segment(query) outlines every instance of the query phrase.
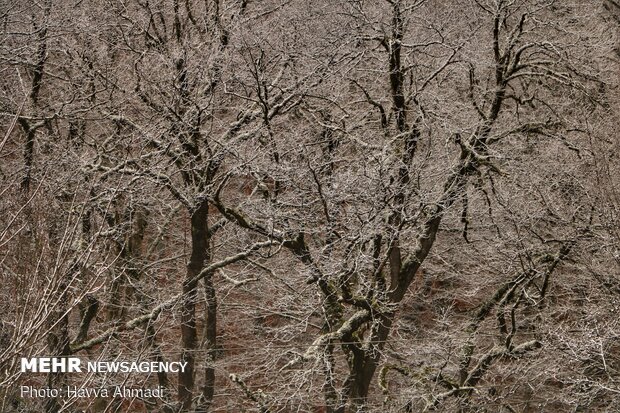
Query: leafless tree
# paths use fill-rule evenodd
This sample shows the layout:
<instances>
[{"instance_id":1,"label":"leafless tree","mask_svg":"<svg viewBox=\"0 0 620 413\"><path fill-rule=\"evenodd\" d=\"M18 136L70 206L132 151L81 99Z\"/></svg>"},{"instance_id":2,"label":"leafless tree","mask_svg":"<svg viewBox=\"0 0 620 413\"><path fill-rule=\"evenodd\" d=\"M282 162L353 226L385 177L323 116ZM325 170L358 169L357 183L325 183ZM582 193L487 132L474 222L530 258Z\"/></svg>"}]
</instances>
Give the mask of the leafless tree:
<instances>
[{"instance_id":1,"label":"leafless tree","mask_svg":"<svg viewBox=\"0 0 620 413\"><path fill-rule=\"evenodd\" d=\"M618 399L618 205L618 102L617 5L614 1L476 0L458 3L439 0L324 1L164 0L67 2L50 0L40 3L13 1L0 6L2 87L0 260L3 282L1 353L3 411L36 409L49 411L305 411L344 412L407 411L601 411ZM41 355L186 361L189 367L175 377L49 375L44 378L17 374L18 357ZM53 388L65 383L105 386L115 383L158 384L167 390L162 400L19 398L15 385L42 382Z\"/></svg>"}]
</instances>

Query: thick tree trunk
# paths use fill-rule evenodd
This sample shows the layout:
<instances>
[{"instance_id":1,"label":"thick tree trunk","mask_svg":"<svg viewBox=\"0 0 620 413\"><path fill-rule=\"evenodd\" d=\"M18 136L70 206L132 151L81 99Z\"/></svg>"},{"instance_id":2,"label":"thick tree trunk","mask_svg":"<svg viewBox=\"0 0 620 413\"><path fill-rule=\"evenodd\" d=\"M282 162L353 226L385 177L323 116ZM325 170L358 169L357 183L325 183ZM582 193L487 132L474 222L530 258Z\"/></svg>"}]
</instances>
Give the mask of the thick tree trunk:
<instances>
[{"instance_id":1,"label":"thick tree trunk","mask_svg":"<svg viewBox=\"0 0 620 413\"><path fill-rule=\"evenodd\" d=\"M214 364L217 354L216 343L217 327L217 300L213 283L212 274L208 274L204 279L205 297L206 302L205 321L203 340L203 345L206 351L204 378L205 382L202 391L203 400L198 412L207 412L212 403L215 390L215 371Z\"/></svg>"},{"instance_id":2,"label":"thick tree trunk","mask_svg":"<svg viewBox=\"0 0 620 413\"><path fill-rule=\"evenodd\" d=\"M355 413L360 412L366 412L365 407L371 383L379 364L381 352L384 348L384 344L389 334L393 321L394 314L378 315L372 327L371 345L371 349L353 353L353 359L350 364L349 387L349 397L352 407L351 411Z\"/></svg>"},{"instance_id":3,"label":"thick tree trunk","mask_svg":"<svg viewBox=\"0 0 620 413\"><path fill-rule=\"evenodd\" d=\"M197 345L196 312L196 300L198 283L194 281L196 276L201 272L208 259L208 202L205 200L200 202L191 215L191 236L192 240L190 260L187 267L186 277L182 289L183 295L181 311L182 361L187 363L185 370L178 373L178 394L183 412L191 409L194 387L195 353Z\"/></svg>"}]
</instances>

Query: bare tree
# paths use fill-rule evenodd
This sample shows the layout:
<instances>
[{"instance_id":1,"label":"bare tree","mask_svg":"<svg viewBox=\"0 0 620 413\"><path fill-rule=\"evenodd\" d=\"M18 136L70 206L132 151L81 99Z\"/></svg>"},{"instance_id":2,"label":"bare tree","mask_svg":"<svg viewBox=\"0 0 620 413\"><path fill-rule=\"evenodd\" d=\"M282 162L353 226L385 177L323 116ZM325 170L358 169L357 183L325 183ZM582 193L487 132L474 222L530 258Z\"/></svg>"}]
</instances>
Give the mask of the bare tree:
<instances>
[{"instance_id":1,"label":"bare tree","mask_svg":"<svg viewBox=\"0 0 620 413\"><path fill-rule=\"evenodd\" d=\"M615 1L477 0L461 3L425 0L306 2L298 0L115 1L15 3L0 6L3 127L0 144L0 262L3 280L1 352L3 411L34 409L50 411L284 411L367 412L376 411L599 411L617 399L618 193L615 125L618 119L617 32ZM101 359L120 358L185 361L188 367L176 377L166 374L27 377L18 373L18 357L43 354ZM47 398L43 401L17 397L16 384L29 382L54 388L68 383L102 387L123 383L143 386L156 383L167 390L164 399Z\"/></svg>"}]
</instances>

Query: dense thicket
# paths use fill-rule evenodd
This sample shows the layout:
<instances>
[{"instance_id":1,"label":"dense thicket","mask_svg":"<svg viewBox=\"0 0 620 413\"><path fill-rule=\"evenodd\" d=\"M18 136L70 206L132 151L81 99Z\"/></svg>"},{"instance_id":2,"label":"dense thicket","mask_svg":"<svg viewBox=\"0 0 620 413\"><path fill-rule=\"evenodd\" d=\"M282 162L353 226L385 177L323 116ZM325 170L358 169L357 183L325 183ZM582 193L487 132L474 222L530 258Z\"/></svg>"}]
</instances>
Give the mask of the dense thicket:
<instances>
[{"instance_id":1,"label":"dense thicket","mask_svg":"<svg viewBox=\"0 0 620 413\"><path fill-rule=\"evenodd\" d=\"M0 3L0 275L0 372L2 411L297 412L601 412L620 405L620 295L620 148L619 49L620 6L616 1L492 0L338 0L161 0L13 1ZM185 373L151 375L19 374L19 357L76 355L87 360L187 361ZM164 398L21 398L19 385L109 387L122 383L135 387L163 386Z\"/></svg>"}]
</instances>

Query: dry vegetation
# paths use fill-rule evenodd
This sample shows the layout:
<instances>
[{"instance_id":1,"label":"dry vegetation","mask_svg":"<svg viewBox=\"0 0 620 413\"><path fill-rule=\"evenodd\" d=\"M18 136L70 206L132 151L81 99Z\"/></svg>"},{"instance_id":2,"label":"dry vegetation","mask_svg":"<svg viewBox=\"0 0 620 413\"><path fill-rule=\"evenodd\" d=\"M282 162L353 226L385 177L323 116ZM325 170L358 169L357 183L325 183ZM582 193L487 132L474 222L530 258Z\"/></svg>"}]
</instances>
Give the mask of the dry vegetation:
<instances>
[{"instance_id":1,"label":"dry vegetation","mask_svg":"<svg viewBox=\"0 0 620 413\"><path fill-rule=\"evenodd\" d=\"M9 0L0 3L0 412L423 412L611 412L620 410L620 140L617 133L620 122L620 4L615 0L316 0ZM19 374L19 357L43 355L101 359L187 361L189 369L182 374L133 375ZM20 398L19 385L108 387L117 384L166 388L163 399L80 398Z\"/></svg>"}]
</instances>

